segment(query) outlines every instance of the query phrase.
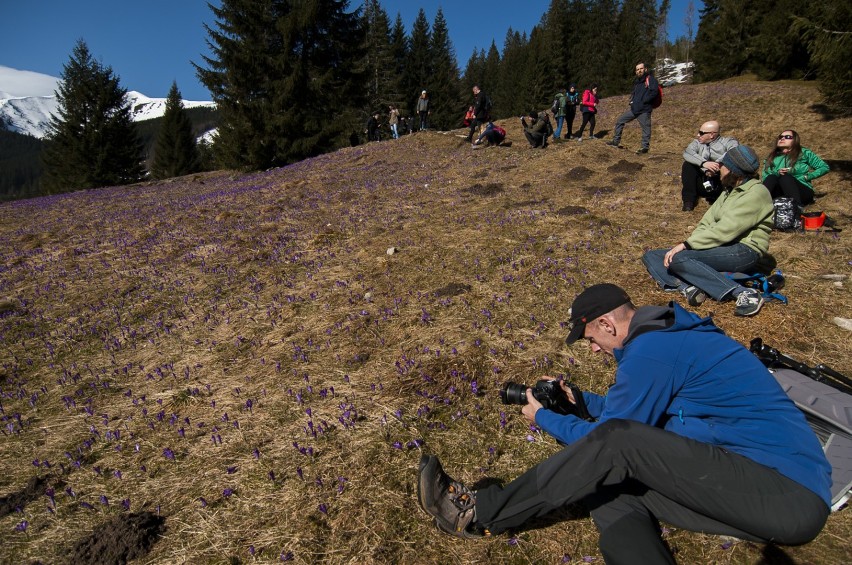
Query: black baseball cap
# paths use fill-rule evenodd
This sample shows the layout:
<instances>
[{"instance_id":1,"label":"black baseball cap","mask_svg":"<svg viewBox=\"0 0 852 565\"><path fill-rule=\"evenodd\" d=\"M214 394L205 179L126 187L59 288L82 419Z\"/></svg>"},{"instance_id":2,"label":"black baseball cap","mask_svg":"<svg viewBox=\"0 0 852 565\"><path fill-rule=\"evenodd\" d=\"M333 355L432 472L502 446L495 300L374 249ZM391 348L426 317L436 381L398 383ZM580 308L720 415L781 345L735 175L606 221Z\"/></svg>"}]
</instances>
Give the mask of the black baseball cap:
<instances>
[{"instance_id":1,"label":"black baseball cap","mask_svg":"<svg viewBox=\"0 0 852 565\"><path fill-rule=\"evenodd\" d=\"M608 283L604 283L591 286L578 295L572 304L569 324L571 328L566 340L566 344L571 345L582 337L587 322L595 319L631 301L626 291L616 285Z\"/></svg>"}]
</instances>

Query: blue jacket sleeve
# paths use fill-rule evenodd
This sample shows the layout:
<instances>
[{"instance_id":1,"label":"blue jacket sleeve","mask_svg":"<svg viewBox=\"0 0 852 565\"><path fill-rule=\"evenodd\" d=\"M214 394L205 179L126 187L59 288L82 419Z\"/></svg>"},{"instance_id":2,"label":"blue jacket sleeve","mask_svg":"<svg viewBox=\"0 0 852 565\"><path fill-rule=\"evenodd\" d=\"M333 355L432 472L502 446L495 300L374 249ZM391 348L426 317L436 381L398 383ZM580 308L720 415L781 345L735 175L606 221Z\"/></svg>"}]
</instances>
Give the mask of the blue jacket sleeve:
<instances>
[{"instance_id":1,"label":"blue jacket sleeve","mask_svg":"<svg viewBox=\"0 0 852 565\"><path fill-rule=\"evenodd\" d=\"M543 430L565 444L570 444L586 435L599 425L611 419L627 419L655 426L664 415L669 401L674 395L674 386L672 380L673 366L662 360L634 355L632 359L619 365L616 375L616 384L610 388L607 396L588 395L587 403L597 410L604 404L596 422L587 422L571 415L563 416L548 410L540 409L536 414L536 422ZM594 415L590 406L589 411Z\"/></svg>"}]
</instances>

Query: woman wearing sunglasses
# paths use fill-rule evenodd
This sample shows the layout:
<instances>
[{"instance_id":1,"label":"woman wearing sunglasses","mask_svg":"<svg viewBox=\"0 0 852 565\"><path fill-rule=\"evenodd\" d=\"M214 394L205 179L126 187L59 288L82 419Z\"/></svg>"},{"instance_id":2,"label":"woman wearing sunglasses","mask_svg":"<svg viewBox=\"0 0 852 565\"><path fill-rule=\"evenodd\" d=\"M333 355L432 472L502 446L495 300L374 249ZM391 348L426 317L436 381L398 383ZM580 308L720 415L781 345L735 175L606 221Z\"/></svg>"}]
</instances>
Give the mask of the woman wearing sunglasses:
<instances>
[{"instance_id":1,"label":"woman wearing sunglasses","mask_svg":"<svg viewBox=\"0 0 852 565\"><path fill-rule=\"evenodd\" d=\"M809 149L801 146L799 135L793 130L785 130L778 137L775 146L764 162L763 183L769 190L773 198L788 197L800 208L814 201L814 191L811 182L815 179L829 172L829 167L822 159Z\"/></svg>"}]
</instances>

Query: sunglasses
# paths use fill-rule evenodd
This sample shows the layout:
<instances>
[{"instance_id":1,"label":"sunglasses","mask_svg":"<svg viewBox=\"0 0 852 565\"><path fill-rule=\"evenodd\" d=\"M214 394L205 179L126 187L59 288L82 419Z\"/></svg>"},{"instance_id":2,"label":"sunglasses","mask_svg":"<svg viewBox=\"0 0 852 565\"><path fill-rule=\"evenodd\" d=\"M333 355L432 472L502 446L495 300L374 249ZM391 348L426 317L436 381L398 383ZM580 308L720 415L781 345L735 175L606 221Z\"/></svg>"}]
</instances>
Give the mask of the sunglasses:
<instances>
[{"instance_id":1,"label":"sunglasses","mask_svg":"<svg viewBox=\"0 0 852 565\"><path fill-rule=\"evenodd\" d=\"M794 138L794 136L789 134L783 134L778 136L778 140L784 139L789 140L795 139Z\"/></svg>"},{"instance_id":2,"label":"sunglasses","mask_svg":"<svg viewBox=\"0 0 852 565\"><path fill-rule=\"evenodd\" d=\"M713 133L718 133L714 131L704 131L698 130L699 137L700 136L701 136Z\"/></svg>"}]
</instances>

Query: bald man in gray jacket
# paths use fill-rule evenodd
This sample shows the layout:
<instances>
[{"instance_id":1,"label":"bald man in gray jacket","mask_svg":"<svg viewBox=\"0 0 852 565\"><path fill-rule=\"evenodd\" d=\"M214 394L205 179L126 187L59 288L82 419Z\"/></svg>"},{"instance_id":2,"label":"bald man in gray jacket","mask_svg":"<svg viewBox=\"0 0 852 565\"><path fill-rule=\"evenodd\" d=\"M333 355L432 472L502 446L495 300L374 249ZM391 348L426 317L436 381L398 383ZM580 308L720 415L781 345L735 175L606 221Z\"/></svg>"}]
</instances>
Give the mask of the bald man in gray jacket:
<instances>
[{"instance_id":1,"label":"bald man in gray jacket","mask_svg":"<svg viewBox=\"0 0 852 565\"><path fill-rule=\"evenodd\" d=\"M738 141L730 137L721 137L720 132L720 126L718 121L712 120L702 124L696 136L683 153L684 162L682 168L682 189L683 211L688 212L693 210L699 197L705 197L710 204L721 194L722 186L719 177L720 164L723 157L730 149L739 145Z\"/></svg>"}]
</instances>

